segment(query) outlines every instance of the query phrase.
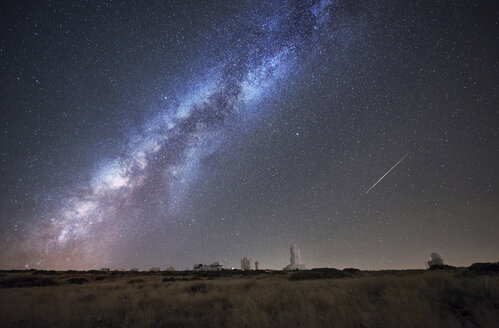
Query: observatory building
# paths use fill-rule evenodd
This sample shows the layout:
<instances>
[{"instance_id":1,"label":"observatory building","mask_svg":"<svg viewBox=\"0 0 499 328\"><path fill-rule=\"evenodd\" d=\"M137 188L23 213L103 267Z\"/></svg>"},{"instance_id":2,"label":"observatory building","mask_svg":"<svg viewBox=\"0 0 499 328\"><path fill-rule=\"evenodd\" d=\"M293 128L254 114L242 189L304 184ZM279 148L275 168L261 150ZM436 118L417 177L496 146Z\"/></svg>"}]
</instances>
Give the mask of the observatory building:
<instances>
[{"instance_id":1,"label":"observatory building","mask_svg":"<svg viewBox=\"0 0 499 328\"><path fill-rule=\"evenodd\" d=\"M242 259L241 260L241 270L251 270L251 263L249 259L245 257Z\"/></svg>"},{"instance_id":2,"label":"observatory building","mask_svg":"<svg viewBox=\"0 0 499 328\"><path fill-rule=\"evenodd\" d=\"M194 271L221 271L223 268L222 264L218 261L212 264L208 265L201 264L197 264L193 266Z\"/></svg>"},{"instance_id":3,"label":"observatory building","mask_svg":"<svg viewBox=\"0 0 499 328\"><path fill-rule=\"evenodd\" d=\"M300 251L297 245L291 245L290 252L291 255L290 260L290 264L286 266L283 270L307 270L306 266L305 265L301 263L301 260Z\"/></svg>"},{"instance_id":4,"label":"observatory building","mask_svg":"<svg viewBox=\"0 0 499 328\"><path fill-rule=\"evenodd\" d=\"M444 265L443 259L441 257L438 253L431 253L431 260L427 262L425 262L427 268L430 268L435 265Z\"/></svg>"}]
</instances>

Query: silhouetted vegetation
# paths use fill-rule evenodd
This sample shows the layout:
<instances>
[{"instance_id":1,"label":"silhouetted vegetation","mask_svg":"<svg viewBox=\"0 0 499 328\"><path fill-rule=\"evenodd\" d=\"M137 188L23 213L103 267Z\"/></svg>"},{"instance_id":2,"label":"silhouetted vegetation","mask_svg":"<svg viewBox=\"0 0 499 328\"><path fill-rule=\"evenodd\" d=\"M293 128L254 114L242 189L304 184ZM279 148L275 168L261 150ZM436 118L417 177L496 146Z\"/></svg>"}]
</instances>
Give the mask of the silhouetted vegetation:
<instances>
[{"instance_id":1,"label":"silhouetted vegetation","mask_svg":"<svg viewBox=\"0 0 499 328\"><path fill-rule=\"evenodd\" d=\"M387 270L367 271L361 271L363 275L374 276L407 276L424 274L424 273L429 270L423 269L411 269L407 270Z\"/></svg>"},{"instance_id":2,"label":"silhouetted vegetation","mask_svg":"<svg viewBox=\"0 0 499 328\"><path fill-rule=\"evenodd\" d=\"M499 275L499 262L495 262L497 263L475 263L473 264L469 267L464 270L461 275L465 276L484 275L494 276Z\"/></svg>"},{"instance_id":3,"label":"silhouetted vegetation","mask_svg":"<svg viewBox=\"0 0 499 328\"><path fill-rule=\"evenodd\" d=\"M61 273L61 272L56 271L52 270L44 271L46 270L35 270L37 271L32 271L32 274L35 275L57 275Z\"/></svg>"},{"instance_id":4,"label":"silhouetted vegetation","mask_svg":"<svg viewBox=\"0 0 499 328\"><path fill-rule=\"evenodd\" d=\"M302 271L298 271L292 274L289 278L289 280L305 280L326 279L335 279L340 278L351 277L352 274L336 269L330 268L319 268L315 269Z\"/></svg>"},{"instance_id":5,"label":"silhouetted vegetation","mask_svg":"<svg viewBox=\"0 0 499 328\"><path fill-rule=\"evenodd\" d=\"M0 286L4 288L0 294L0 327L222 327L417 327L496 327L499 310L499 286L498 263L477 263L467 268L456 268L452 270L402 270L362 271L352 268L341 270L322 268L305 271L256 271L224 270L220 272L196 272L192 271L151 273L120 272L116 274L99 272L57 273L26 271L1 271ZM74 279L84 279L84 286L66 283Z\"/></svg>"},{"instance_id":6,"label":"silhouetted vegetation","mask_svg":"<svg viewBox=\"0 0 499 328\"><path fill-rule=\"evenodd\" d=\"M27 287L50 286L54 286L58 285L57 282L50 278L32 277L26 276L24 277L18 277L8 278L0 280L0 287L4 288Z\"/></svg>"},{"instance_id":7,"label":"silhouetted vegetation","mask_svg":"<svg viewBox=\"0 0 499 328\"><path fill-rule=\"evenodd\" d=\"M197 282L199 283L195 283L187 287L186 290L191 293L206 293L207 291L207 284L203 282Z\"/></svg>"},{"instance_id":8,"label":"silhouetted vegetation","mask_svg":"<svg viewBox=\"0 0 499 328\"><path fill-rule=\"evenodd\" d=\"M87 282L89 281L85 278L81 277L74 277L76 278L72 278L68 279L68 283L71 284L82 284Z\"/></svg>"},{"instance_id":9,"label":"silhouetted vegetation","mask_svg":"<svg viewBox=\"0 0 499 328\"><path fill-rule=\"evenodd\" d=\"M457 268L453 266L442 264L444 265L436 264L434 265L433 265L427 270L438 270L453 271L457 271Z\"/></svg>"},{"instance_id":10,"label":"silhouetted vegetation","mask_svg":"<svg viewBox=\"0 0 499 328\"><path fill-rule=\"evenodd\" d=\"M161 280L164 282L175 282L177 279L174 277L166 277Z\"/></svg>"},{"instance_id":11,"label":"silhouetted vegetation","mask_svg":"<svg viewBox=\"0 0 499 328\"><path fill-rule=\"evenodd\" d=\"M192 272L186 271L165 271L161 272L161 275L166 276L188 276L192 275Z\"/></svg>"}]
</instances>

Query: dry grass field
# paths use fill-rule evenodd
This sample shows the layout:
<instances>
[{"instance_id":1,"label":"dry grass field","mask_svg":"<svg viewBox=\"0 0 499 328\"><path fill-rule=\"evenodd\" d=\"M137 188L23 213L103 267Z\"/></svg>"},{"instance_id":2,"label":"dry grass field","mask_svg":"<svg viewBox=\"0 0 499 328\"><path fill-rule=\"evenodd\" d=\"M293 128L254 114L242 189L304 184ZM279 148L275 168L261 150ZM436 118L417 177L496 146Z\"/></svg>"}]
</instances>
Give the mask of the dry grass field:
<instances>
[{"instance_id":1,"label":"dry grass field","mask_svg":"<svg viewBox=\"0 0 499 328\"><path fill-rule=\"evenodd\" d=\"M296 273L223 271L218 273L168 272L102 272L0 271L0 327L307 327L497 327L499 320L499 286L498 263L487 267L431 270L369 271L322 269Z\"/></svg>"}]
</instances>

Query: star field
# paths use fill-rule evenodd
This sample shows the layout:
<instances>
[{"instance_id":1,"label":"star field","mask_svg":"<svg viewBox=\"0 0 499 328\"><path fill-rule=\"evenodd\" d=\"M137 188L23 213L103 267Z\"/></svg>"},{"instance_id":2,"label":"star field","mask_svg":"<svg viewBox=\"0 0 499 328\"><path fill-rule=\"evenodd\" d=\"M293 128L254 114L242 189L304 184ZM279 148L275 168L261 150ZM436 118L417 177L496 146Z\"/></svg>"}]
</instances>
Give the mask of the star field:
<instances>
[{"instance_id":1,"label":"star field","mask_svg":"<svg viewBox=\"0 0 499 328\"><path fill-rule=\"evenodd\" d=\"M280 269L288 263L289 244L298 244L308 267L421 268L431 251L438 251L451 266L497 260L499 225L497 218L499 158L497 152L497 19L492 2L443 3L433 4L406 1L356 2L326 1L221 2L172 1L147 3L107 2L68 3L48 1L38 4L3 3L0 52L1 63L0 226L0 268L84 269L171 266L182 270L195 264L221 261L227 267L236 266L244 255L260 261L260 267ZM367 190L407 153L403 161L366 194Z\"/></svg>"}]
</instances>

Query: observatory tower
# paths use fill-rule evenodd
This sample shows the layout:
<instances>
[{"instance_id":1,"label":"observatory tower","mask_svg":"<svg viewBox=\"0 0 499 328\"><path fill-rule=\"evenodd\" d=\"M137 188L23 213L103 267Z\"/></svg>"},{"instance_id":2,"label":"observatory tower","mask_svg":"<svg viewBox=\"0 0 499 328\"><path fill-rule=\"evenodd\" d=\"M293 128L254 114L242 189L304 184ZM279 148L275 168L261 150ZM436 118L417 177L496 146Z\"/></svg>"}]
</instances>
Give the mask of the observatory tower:
<instances>
[{"instance_id":1,"label":"observatory tower","mask_svg":"<svg viewBox=\"0 0 499 328\"><path fill-rule=\"evenodd\" d=\"M291 255L290 260L290 264L286 266L283 270L307 270L306 266L305 265L301 263L301 258L300 251L298 247L298 246L293 244L290 249L290 253Z\"/></svg>"},{"instance_id":2,"label":"observatory tower","mask_svg":"<svg viewBox=\"0 0 499 328\"><path fill-rule=\"evenodd\" d=\"M241 270L251 270L251 263L249 259L245 257L242 259L241 260Z\"/></svg>"}]
</instances>

